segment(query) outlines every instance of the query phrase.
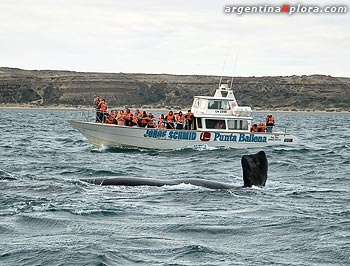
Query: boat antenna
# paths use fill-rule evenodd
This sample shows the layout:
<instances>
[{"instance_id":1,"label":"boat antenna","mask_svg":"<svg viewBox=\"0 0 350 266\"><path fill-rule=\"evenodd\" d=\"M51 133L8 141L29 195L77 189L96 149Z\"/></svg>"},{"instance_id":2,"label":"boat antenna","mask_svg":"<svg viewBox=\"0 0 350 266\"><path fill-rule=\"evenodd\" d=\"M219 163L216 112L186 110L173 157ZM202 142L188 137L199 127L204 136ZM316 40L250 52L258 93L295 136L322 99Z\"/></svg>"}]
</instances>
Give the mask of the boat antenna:
<instances>
[{"instance_id":1,"label":"boat antenna","mask_svg":"<svg viewBox=\"0 0 350 266\"><path fill-rule=\"evenodd\" d=\"M232 75L230 88L232 89L233 80L235 73L236 68L238 59L238 54L236 54L234 66L233 73Z\"/></svg>"},{"instance_id":2,"label":"boat antenna","mask_svg":"<svg viewBox=\"0 0 350 266\"><path fill-rule=\"evenodd\" d=\"M222 82L224 70L225 68L227 58L229 53L231 49L231 47L227 52L225 57L223 66L221 75L219 83L219 89L220 87Z\"/></svg>"}]
</instances>

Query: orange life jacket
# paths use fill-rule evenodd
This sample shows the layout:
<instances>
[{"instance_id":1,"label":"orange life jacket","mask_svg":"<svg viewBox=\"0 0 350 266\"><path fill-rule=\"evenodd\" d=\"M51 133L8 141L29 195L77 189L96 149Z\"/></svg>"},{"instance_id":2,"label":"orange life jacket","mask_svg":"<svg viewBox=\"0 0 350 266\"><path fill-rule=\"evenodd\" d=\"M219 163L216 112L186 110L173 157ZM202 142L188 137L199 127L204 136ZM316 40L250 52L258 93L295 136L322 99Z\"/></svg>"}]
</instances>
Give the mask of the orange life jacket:
<instances>
[{"instance_id":1,"label":"orange life jacket","mask_svg":"<svg viewBox=\"0 0 350 266\"><path fill-rule=\"evenodd\" d=\"M131 111L128 113L125 111L123 115L125 120L127 121L131 121L133 116L133 115Z\"/></svg>"},{"instance_id":2,"label":"orange life jacket","mask_svg":"<svg viewBox=\"0 0 350 266\"><path fill-rule=\"evenodd\" d=\"M179 123L183 123L184 119L185 115L184 117L184 114L181 115L177 114L176 117L177 122Z\"/></svg>"},{"instance_id":3,"label":"orange life jacket","mask_svg":"<svg viewBox=\"0 0 350 266\"><path fill-rule=\"evenodd\" d=\"M121 114L118 112L117 116L117 120L120 121L125 121L124 116L123 118L123 114Z\"/></svg>"},{"instance_id":4,"label":"orange life jacket","mask_svg":"<svg viewBox=\"0 0 350 266\"><path fill-rule=\"evenodd\" d=\"M108 106L107 102L101 102L99 106L100 111L102 112L106 112L108 108Z\"/></svg>"},{"instance_id":5,"label":"orange life jacket","mask_svg":"<svg viewBox=\"0 0 350 266\"><path fill-rule=\"evenodd\" d=\"M258 126L255 124L254 123L251 127L251 132L258 132Z\"/></svg>"},{"instance_id":6,"label":"orange life jacket","mask_svg":"<svg viewBox=\"0 0 350 266\"><path fill-rule=\"evenodd\" d=\"M106 123L109 124L114 124L115 123L115 119L112 115L108 115L107 120L106 118Z\"/></svg>"},{"instance_id":7,"label":"orange life jacket","mask_svg":"<svg viewBox=\"0 0 350 266\"><path fill-rule=\"evenodd\" d=\"M133 116L132 122L135 124L139 123L138 122L138 117L137 116Z\"/></svg>"},{"instance_id":8,"label":"orange life jacket","mask_svg":"<svg viewBox=\"0 0 350 266\"><path fill-rule=\"evenodd\" d=\"M192 120L194 114L191 112L189 112L185 114L185 119L189 121L193 121Z\"/></svg>"},{"instance_id":9,"label":"orange life jacket","mask_svg":"<svg viewBox=\"0 0 350 266\"><path fill-rule=\"evenodd\" d=\"M274 118L272 115L271 117L267 117L267 125L270 126L274 126L275 123Z\"/></svg>"},{"instance_id":10,"label":"orange life jacket","mask_svg":"<svg viewBox=\"0 0 350 266\"><path fill-rule=\"evenodd\" d=\"M166 120L169 122L171 122L175 120L175 118L174 114L171 115L169 114L166 115Z\"/></svg>"},{"instance_id":11,"label":"orange life jacket","mask_svg":"<svg viewBox=\"0 0 350 266\"><path fill-rule=\"evenodd\" d=\"M147 125L149 126L154 125L154 121L153 118L154 120L154 115L148 115Z\"/></svg>"},{"instance_id":12,"label":"orange life jacket","mask_svg":"<svg viewBox=\"0 0 350 266\"><path fill-rule=\"evenodd\" d=\"M149 119L147 114L143 115L142 116L140 119L140 123L144 125L148 124L148 121Z\"/></svg>"},{"instance_id":13,"label":"orange life jacket","mask_svg":"<svg viewBox=\"0 0 350 266\"><path fill-rule=\"evenodd\" d=\"M266 124L264 123L260 123L257 128L257 132L265 132L266 130Z\"/></svg>"}]
</instances>

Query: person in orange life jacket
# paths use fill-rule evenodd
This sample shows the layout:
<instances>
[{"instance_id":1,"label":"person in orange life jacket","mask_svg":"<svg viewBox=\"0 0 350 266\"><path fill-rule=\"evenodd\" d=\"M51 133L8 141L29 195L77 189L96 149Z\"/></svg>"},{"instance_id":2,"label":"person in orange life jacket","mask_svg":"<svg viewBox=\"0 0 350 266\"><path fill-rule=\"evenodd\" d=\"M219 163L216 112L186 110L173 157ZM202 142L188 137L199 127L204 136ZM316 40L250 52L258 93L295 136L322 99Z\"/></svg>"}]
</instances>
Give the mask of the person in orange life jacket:
<instances>
[{"instance_id":1,"label":"person in orange life jacket","mask_svg":"<svg viewBox=\"0 0 350 266\"><path fill-rule=\"evenodd\" d=\"M188 110L188 111L185 115L185 128L186 130L190 130L192 129L192 125L194 118L194 114L190 111L192 110Z\"/></svg>"},{"instance_id":2,"label":"person in orange life jacket","mask_svg":"<svg viewBox=\"0 0 350 266\"><path fill-rule=\"evenodd\" d=\"M137 108L134 114L133 123L135 125L139 125L137 126L141 127L141 118L143 114L143 112L138 109Z\"/></svg>"},{"instance_id":3,"label":"person in orange life jacket","mask_svg":"<svg viewBox=\"0 0 350 266\"><path fill-rule=\"evenodd\" d=\"M275 123L274 118L271 114L267 116L266 121L266 132L267 132L271 133L273 128L274 125L275 127Z\"/></svg>"},{"instance_id":4,"label":"person in orange life jacket","mask_svg":"<svg viewBox=\"0 0 350 266\"><path fill-rule=\"evenodd\" d=\"M134 115L133 114L132 123L133 127L135 125L139 126L139 121L138 116Z\"/></svg>"},{"instance_id":5,"label":"person in orange life jacket","mask_svg":"<svg viewBox=\"0 0 350 266\"><path fill-rule=\"evenodd\" d=\"M117 119L119 114L118 110L113 110L112 113L114 114L112 114L115 119Z\"/></svg>"},{"instance_id":6,"label":"person in orange life jacket","mask_svg":"<svg viewBox=\"0 0 350 266\"><path fill-rule=\"evenodd\" d=\"M183 124L185 115L181 112L183 111L179 111L179 112L176 116L177 126L176 124L176 129L183 129Z\"/></svg>"},{"instance_id":7,"label":"person in orange life jacket","mask_svg":"<svg viewBox=\"0 0 350 266\"><path fill-rule=\"evenodd\" d=\"M142 115L139 119L139 123L141 127L145 127L148 123L148 121L149 119L147 114L146 111L143 111Z\"/></svg>"},{"instance_id":8,"label":"person in orange life jacket","mask_svg":"<svg viewBox=\"0 0 350 266\"><path fill-rule=\"evenodd\" d=\"M264 123L260 123L257 128L257 132L265 132L266 130L266 124Z\"/></svg>"},{"instance_id":9,"label":"person in orange life jacket","mask_svg":"<svg viewBox=\"0 0 350 266\"><path fill-rule=\"evenodd\" d=\"M111 113L107 114L107 116L106 123L109 124L116 124L116 114L115 110L112 110Z\"/></svg>"},{"instance_id":10,"label":"person in orange life jacket","mask_svg":"<svg viewBox=\"0 0 350 266\"><path fill-rule=\"evenodd\" d=\"M118 125L122 125L121 126L125 125L124 113L123 110L119 110L121 111L118 113L116 118L117 120Z\"/></svg>"},{"instance_id":11,"label":"person in orange life jacket","mask_svg":"<svg viewBox=\"0 0 350 266\"><path fill-rule=\"evenodd\" d=\"M128 126L132 126L133 115L131 111L129 111L131 110L127 108L123 115L125 121L125 125Z\"/></svg>"},{"instance_id":12,"label":"person in orange life jacket","mask_svg":"<svg viewBox=\"0 0 350 266\"><path fill-rule=\"evenodd\" d=\"M169 129L175 129L175 114L174 116L173 111L169 111L169 112L166 116L165 118L166 122L166 128Z\"/></svg>"},{"instance_id":13,"label":"person in orange life jacket","mask_svg":"<svg viewBox=\"0 0 350 266\"><path fill-rule=\"evenodd\" d=\"M162 115L158 118L158 123L157 127L161 129L164 129L165 127L165 121L164 114L160 114Z\"/></svg>"},{"instance_id":14,"label":"person in orange life jacket","mask_svg":"<svg viewBox=\"0 0 350 266\"><path fill-rule=\"evenodd\" d=\"M106 103L105 99L101 99L99 105L99 110L100 112L99 117L99 121L103 123L105 123L106 119L107 112L108 106L107 101Z\"/></svg>"},{"instance_id":15,"label":"person in orange life jacket","mask_svg":"<svg viewBox=\"0 0 350 266\"><path fill-rule=\"evenodd\" d=\"M257 124L253 124L251 127L250 131L253 132L258 132L258 125Z\"/></svg>"},{"instance_id":16,"label":"person in orange life jacket","mask_svg":"<svg viewBox=\"0 0 350 266\"><path fill-rule=\"evenodd\" d=\"M153 128L155 127L154 120L154 115L151 113L149 113L148 116L149 120L148 118L147 128Z\"/></svg>"},{"instance_id":17,"label":"person in orange life jacket","mask_svg":"<svg viewBox=\"0 0 350 266\"><path fill-rule=\"evenodd\" d=\"M142 116L143 112L138 109L137 108L134 114L134 115L138 116Z\"/></svg>"},{"instance_id":18,"label":"person in orange life jacket","mask_svg":"<svg viewBox=\"0 0 350 266\"><path fill-rule=\"evenodd\" d=\"M100 121L99 121L100 113L99 115L100 111L99 106L100 101L100 97L98 96L96 96L93 100L95 106L96 116L96 121L94 122L102 122Z\"/></svg>"},{"instance_id":19,"label":"person in orange life jacket","mask_svg":"<svg viewBox=\"0 0 350 266\"><path fill-rule=\"evenodd\" d=\"M110 116L111 114L111 116L113 119L113 124L118 124L117 118L118 114L118 111L116 110L112 110Z\"/></svg>"}]
</instances>

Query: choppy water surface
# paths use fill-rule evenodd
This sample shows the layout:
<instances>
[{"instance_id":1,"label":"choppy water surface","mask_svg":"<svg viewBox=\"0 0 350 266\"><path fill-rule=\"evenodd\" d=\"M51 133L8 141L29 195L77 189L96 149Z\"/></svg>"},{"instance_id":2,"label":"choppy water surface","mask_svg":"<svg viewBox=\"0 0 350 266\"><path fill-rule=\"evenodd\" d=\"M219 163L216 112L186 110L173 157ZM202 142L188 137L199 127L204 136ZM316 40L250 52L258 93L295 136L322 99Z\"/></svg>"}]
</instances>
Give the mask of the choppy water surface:
<instances>
[{"instance_id":1,"label":"choppy water surface","mask_svg":"<svg viewBox=\"0 0 350 266\"><path fill-rule=\"evenodd\" d=\"M241 155L258 152L253 150L214 149L166 151L130 149L97 150L90 145L87 140L67 123L65 119L81 117L78 111L22 110L1 110L0 177L12 177L18 180L0 180L0 265L247 265L350 265L350 140L350 114L317 114L307 113L275 114L276 122L288 127L290 131L301 139L300 145L289 147L278 146L264 149L268 156L269 164L269 177L265 188L240 188L229 190L213 190L187 185L163 187L103 187L79 182L78 178L128 176L170 178L194 177L234 183L239 187L243 184L240 162ZM262 119L265 114L256 114Z\"/></svg>"}]
</instances>

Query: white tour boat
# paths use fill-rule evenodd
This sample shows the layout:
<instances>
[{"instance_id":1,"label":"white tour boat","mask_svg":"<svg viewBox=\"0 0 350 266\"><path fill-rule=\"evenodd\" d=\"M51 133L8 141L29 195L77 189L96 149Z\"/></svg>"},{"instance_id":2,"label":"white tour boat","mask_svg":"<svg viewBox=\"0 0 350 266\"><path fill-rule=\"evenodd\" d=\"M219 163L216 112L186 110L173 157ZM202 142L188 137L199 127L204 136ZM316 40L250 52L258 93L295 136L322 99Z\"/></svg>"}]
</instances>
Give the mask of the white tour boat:
<instances>
[{"instance_id":1,"label":"white tour boat","mask_svg":"<svg viewBox=\"0 0 350 266\"><path fill-rule=\"evenodd\" d=\"M85 121L69 120L70 124L84 135L93 145L108 147L136 147L156 149L178 149L190 147L199 147L203 146L214 147L245 148L252 148L276 145L294 144L298 143L298 138L284 131L277 131L273 128L272 132L251 132L252 120L251 115L252 111L250 107L242 107L238 105L232 89L222 83L216 91L214 96L195 96L191 110L194 115L192 130L176 129L167 129L123 126L119 125Z\"/></svg>"}]
</instances>

